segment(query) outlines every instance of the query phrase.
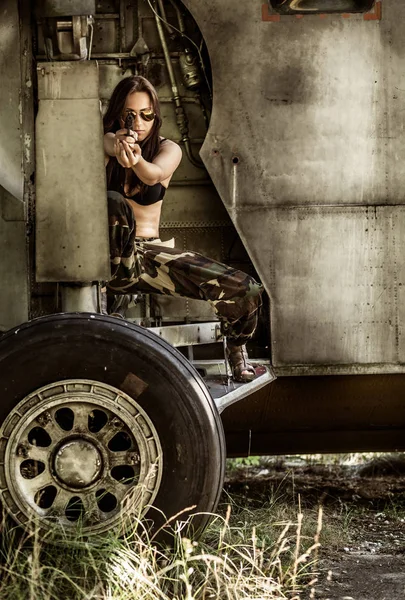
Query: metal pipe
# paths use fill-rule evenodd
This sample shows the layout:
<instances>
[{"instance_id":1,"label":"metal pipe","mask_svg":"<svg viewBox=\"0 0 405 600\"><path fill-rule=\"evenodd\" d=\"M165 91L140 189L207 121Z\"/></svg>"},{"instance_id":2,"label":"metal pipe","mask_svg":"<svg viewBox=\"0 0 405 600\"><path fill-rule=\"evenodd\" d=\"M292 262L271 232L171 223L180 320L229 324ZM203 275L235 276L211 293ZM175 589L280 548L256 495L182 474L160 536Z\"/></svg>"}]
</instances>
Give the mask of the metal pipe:
<instances>
[{"instance_id":1,"label":"metal pipe","mask_svg":"<svg viewBox=\"0 0 405 600\"><path fill-rule=\"evenodd\" d=\"M160 17L156 11L156 4L154 14L159 37L162 47L171 85L173 99L176 109L176 120L182 137L182 141L186 150L188 158L192 164L198 168L204 168L203 162L199 161L193 156L188 131L188 123L186 115L184 111L179 93L177 84L165 36Z\"/></svg>"},{"instance_id":2,"label":"metal pipe","mask_svg":"<svg viewBox=\"0 0 405 600\"><path fill-rule=\"evenodd\" d=\"M60 286L62 305L62 312L90 312L95 313L100 311L98 299L98 288L97 284L92 284L87 284L76 285L62 284Z\"/></svg>"},{"instance_id":3,"label":"metal pipe","mask_svg":"<svg viewBox=\"0 0 405 600\"><path fill-rule=\"evenodd\" d=\"M88 23L88 25L90 29L90 36L88 48L88 60L92 59L91 58L92 47L94 30L93 19L94 18L90 17Z\"/></svg>"},{"instance_id":4,"label":"metal pipe","mask_svg":"<svg viewBox=\"0 0 405 600\"><path fill-rule=\"evenodd\" d=\"M125 0L120 0L119 9L119 29L120 33L119 38L119 42L120 52L124 51L126 46L126 42L125 19L125 7L126 3Z\"/></svg>"},{"instance_id":5,"label":"metal pipe","mask_svg":"<svg viewBox=\"0 0 405 600\"><path fill-rule=\"evenodd\" d=\"M174 31L168 22L168 21L164 5L163 0L157 0L159 8L160 13L162 17L165 27L169 35L172 36L174 35Z\"/></svg>"},{"instance_id":6,"label":"metal pipe","mask_svg":"<svg viewBox=\"0 0 405 600\"><path fill-rule=\"evenodd\" d=\"M182 138L182 140L184 144L187 156L189 160L192 164L198 168L206 169L202 161L194 157L191 146L190 140L187 136L187 139Z\"/></svg>"},{"instance_id":7,"label":"metal pipe","mask_svg":"<svg viewBox=\"0 0 405 600\"><path fill-rule=\"evenodd\" d=\"M200 106L200 101L198 97L184 96L182 98L182 103L189 104L196 104ZM159 103L161 104L168 103L172 103L173 99L170 97L164 96L160 96L159 94Z\"/></svg>"},{"instance_id":8,"label":"metal pipe","mask_svg":"<svg viewBox=\"0 0 405 600\"><path fill-rule=\"evenodd\" d=\"M206 126L206 127L208 131L209 125L209 119L207 111L201 95L199 92L197 95L196 101L199 103L201 109Z\"/></svg>"},{"instance_id":9,"label":"metal pipe","mask_svg":"<svg viewBox=\"0 0 405 600\"><path fill-rule=\"evenodd\" d=\"M168 72L172 91L173 99L177 109L182 107L175 76L173 68L171 63L171 59L166 40L161 21L159 16L156 11L154 14L158 32Z\"/></svg>"},{"instance_id":10,"label":"metal pipe","mask_svg":"<svg viewBox=\"0 0 405 600\"><path fill-rule=\"evenodd\" d=\"M146 293L148 294L144 294L144 310L145 312L144 323L146 327L150 327L151 323L151 301L150 294Z\"/></svg>"},{"instance_id":11,"label":"metal pipe","mask_svg":"<svg viewBox=\"0 0 405 600\"><path fill-rule=\"evenodd\" d=\"M179 29L182 35L184 35L186 30L185 29L184 20L180 10L174 0L170 0L170 1L176 12L179 26Z\"/></svg>"}]
</instances>

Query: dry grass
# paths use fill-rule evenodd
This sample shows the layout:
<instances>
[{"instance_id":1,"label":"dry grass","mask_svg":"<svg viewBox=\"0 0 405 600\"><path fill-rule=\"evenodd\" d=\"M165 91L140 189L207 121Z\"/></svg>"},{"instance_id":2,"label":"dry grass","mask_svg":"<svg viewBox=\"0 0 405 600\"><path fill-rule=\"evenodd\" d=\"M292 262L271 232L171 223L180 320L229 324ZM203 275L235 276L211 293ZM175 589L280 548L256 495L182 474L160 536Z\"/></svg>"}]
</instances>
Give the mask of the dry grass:
<instances>
[{"instance_id":1,"label":"dry grass","mask_svg":"<svg viewBox=\"0 0 405 600\"><path fill-rule=\"evenodd\" d=\"M121 538L112 534L102 537L82 538L79 533L74 538L58 539L40 539L39 529L24 535L12 525L8 519L3 519L1 547L1 571L0 596L1 600L52 600L56 599L85 600L277 600L299 598L301 590L313 586L322 521L320 512L316 522L310 518L313 531L308 535L305 515L299 510L292 519L284 520L285 510L274 510L279 503L269 503L258 512L237 505L234 501L229 501L223 515L215 515L201 540L195 541L185 536L186 523L177 523L170 546L163 547L150 538L146 529L140 525L135 533Z\"/></svg>"},{"instance_id":2,"label":"dry grass","mask_svg":"<svg viewBox=\"0 0 405 600\"><path fill-rule=\"evenodd\" d=\"M342 502L335 502L321 510L315 501L302 506L294 484L294 471L283 463L283 478L279 486L266 486L266 493L259 496L254 494L247 479L231 496L224 492L221 506L200 540L190 539L186 523L177 522L169 545L163 546L150 537L145 525L139 524L136 531L121 537L111 533L105 536L85 538L78 532L76 537L62 539L41 538L38 528L24 535L5 518L1 529L0 588L1 600L174 600L295 600L314 597L318 573L318 554L320 546L331 551L345 546L360 507ZM263 464L236 461L232 468L241 474L241 470L266 466L267 458ZM342 460L352 463L354 457L347 455Z\"/></svg>"}]
</instances>

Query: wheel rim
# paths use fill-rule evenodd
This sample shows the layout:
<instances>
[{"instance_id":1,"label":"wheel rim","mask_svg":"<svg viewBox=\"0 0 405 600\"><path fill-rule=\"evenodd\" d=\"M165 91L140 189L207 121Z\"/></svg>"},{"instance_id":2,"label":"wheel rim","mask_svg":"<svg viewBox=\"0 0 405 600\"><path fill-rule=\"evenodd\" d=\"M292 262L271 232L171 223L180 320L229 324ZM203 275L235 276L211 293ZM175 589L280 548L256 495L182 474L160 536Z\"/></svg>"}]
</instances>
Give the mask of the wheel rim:
<instances>
[{"instance_id":1,"label":"wheel rim","mask_svg":"<svg viewBox=\"0 0 405 600\"><path fill-rule=\"evenodd\" d=\"M6 508L15 520L26 527L39 519L42 528L48 530L60 527L69 530L77 530L77 525L86 534L101 533L113 528L125 528L128 518L132 521L143 516L155 499L161 481L163 464L161 444L153 424L143 409L131 398L120 390L100 382L85 380L70 380L50 384L25 397L10 413L0 430L0 480L2 500Z\"/></svg>"}]
</instances>

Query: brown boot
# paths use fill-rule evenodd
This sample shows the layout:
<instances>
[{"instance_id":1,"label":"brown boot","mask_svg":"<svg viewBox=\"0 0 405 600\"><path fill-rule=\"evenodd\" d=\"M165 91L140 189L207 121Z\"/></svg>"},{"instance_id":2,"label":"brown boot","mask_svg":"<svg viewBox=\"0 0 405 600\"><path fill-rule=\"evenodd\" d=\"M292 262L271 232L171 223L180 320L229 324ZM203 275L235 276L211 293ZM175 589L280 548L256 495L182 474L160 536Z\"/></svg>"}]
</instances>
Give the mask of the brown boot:
<instances>
[{"instance_id":1,"label":"brown boot","mask_svg":"<svg viewBox=\"0 0 405 600\"><path fill-rule=\"evenodd\" d=\"M248 363L248 356L245 345L237 346L227 345L227 356L232 372L233 378L236 382L245 383L253 380L256 376L255 370L252 364Z\"/></svg>"}]
</instances>

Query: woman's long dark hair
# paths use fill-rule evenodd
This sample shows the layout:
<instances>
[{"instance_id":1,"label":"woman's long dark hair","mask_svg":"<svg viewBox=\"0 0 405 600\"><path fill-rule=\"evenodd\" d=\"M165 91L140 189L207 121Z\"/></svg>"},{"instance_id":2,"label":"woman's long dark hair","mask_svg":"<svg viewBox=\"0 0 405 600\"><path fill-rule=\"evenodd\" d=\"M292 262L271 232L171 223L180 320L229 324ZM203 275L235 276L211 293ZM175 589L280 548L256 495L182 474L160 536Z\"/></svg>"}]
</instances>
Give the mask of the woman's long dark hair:
<instances>
[{"instance_id":1,"label":"woman's long dark hair","mask_svg":"<svg viewBox=\"0 0 405 600\"><path fill-rule=\"evenodd\" d=\"M114 133L122 128L120 122L120 118L122 117L127 96L134 92L146 92L150 97L153 111L156 115L153 124L151 132L145 140L140 143L143 158L148 162L152 162L159 150L160 145L159 134L162 122L159 102L156 90L148 80L141 76L131 76L121 80L115 88L111 96L107 110L103 120L104 128L104 134L110 132ZM106 170L107 174L107 188L122 192L125 181L125 169L120 165L115 157L110 157ZM137 186L139 186L141 195L145 193L148 186L141 181L132 170L129 182L131 191Z\"/></svg>"}]
</instances>

